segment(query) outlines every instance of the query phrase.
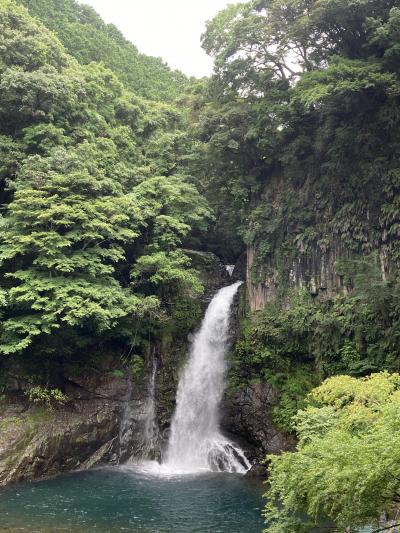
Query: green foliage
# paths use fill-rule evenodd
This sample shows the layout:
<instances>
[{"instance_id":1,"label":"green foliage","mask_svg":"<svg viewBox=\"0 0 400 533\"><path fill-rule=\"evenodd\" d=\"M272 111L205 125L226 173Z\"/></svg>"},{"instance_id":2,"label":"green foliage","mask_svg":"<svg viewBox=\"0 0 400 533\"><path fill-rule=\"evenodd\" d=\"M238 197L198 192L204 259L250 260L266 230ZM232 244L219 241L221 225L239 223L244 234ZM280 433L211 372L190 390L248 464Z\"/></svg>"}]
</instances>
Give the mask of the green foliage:
<instances>
[{"instance_id":1,"label":"green foliage","mask_svg":"<svg viewBox=\"0 0 400 533\"><path fill-rule=\"evenodd\" d=\"M39 386L34 386L27 390L25 394L28 398L30 402L47 406L49 408L54 408L55 405L61 405L67 402L68 399L66 395L62 393L59 389L54 389L46 388Z\"/></svg>"},{"instance_id":2,"label":"green foliage","mask_svg":"<svg viewBox=\"0 0 400 533\"><path fill-rule=\"evenodd\" d=\"M327 253L339 245L355 253L366 254L377 248L397 263L399 255L398 225L399 219L397 178L399 166L399 37L397 26L399 10L395 0L352 1L262 0L230 6L209 22L203 38L203 47L215 60L215 76L192 104L197 134L202 143L203 169L211 202L218 214L218 220L234 223L245 242L255 250L254 278L261 281L272 271L279 271L279 284L288 286L291 266L295 258ZM217 228L226 235L225 227Z\"/></svg>"},{"instance_id":3,"label":"green foliage","mask_svg":"<svg viewBox=\"0 0 400 533\"><path fill-rule=\"evenodd\" d=\"M0 195L5 204L0 221L2 228L0 244L0 353L23 355L36 365L39 353L45 361L42 370L51 375L61 371L66 358L85 360L83 349L113 339L123 344L135 338L135 349L143 348L143 338L156 335L164 320L174 313L172 301L197 296L203 288L183 248L190 241L192 232L204 233L211 214L206 202L187 176L185 160L192 143L183 131L184 117L172 104L147 101L129 91L133 79L137 80L139 95L151 91L159 98L171 99L180 82L161 62L139 56L135 48L127 43L116 30L105 25L93 10L69 0L57 4L58 18L49 17L53 2L39 1L26 2L38 19L32 18L28 11L13 1L0 0ZM64 40L65 48L53 33L37 20L42 20ZM81 41L72 42L78 31L86 45L78 52ZM79 63L69 53L74 46ZM154 71L154 84L147 78Z\"/></svg>"},{"instance_id":4,"label":"green foliage","mask_svg":"<svg viewBox=\"0 0 400 533\"><path fill-rule=\"evenodd\" d=\"M132 273L132 277L139 286L144 284L159 287L171 294L173 294L178 291L180 287L191 290L196 294L201 294L202 290L202 286L198 280L195 272L187 268L190 264L190 260L182 253L178 251L168 252L158 251L150 255L144 255L138 259Z\"/></svg>"},{"instance_id":5,"label":"green foliage","mask_svg":"<svg viewBox=\"0 0 400 533\"><path fill-rule=\"evenodd\" d=\"M377 283L371 273L372 263L359 260L346 264L347 270L357 282L356 288L351 295L338 296L332 300L315 300L306 292L292 292L268 304L264 311L253 314L244 326L235 347L232 374L232 381L239 385L254 379L267 379L281 394L274 412L275 421L284 429L293 431L292 417L301 406L307 391L327 376L340 373L348 373L352 375L363 375L378 369L399 371L399 358L400 284Z\"/></svg>"},{"instance_id":6,"label":"green foliage","mask_svg":"<svg viewBox=\"0 0 400 533\"><path fill-rule=\"evenodd\" d=\"M272 289L264 310L251 315L244 323L234 351L230 380L234 387L265 379L279 392L272 418L280 427L293 432L297 427L299 442L298 452L271 459L272 466L267 510L268 532L309 532L316 526L336 525L338 531L352 531L367 524L376 524L383 511L393 518L398 504L398 428L395 414L397 393L389 400L381 385L392 378L370 378L377 393L366 415L361 401L346 410L327 401L305 408L306 393L328 376L345 373L361 377L380 370L399 372L399 314L400 203L399 199L400 65L399 7L395 0L256 0L228 7L208 23L202 46L215 58L214 78L202 87L194 88L189 104L202 162L194 167L217 214L216 229L224 248L233 227L250 252L251 278L255 292ZM313 274L321 269L339 278L337 290L312 289ZM358 385L366 388L368 381L345 377L333 382L335 390L344 379L351 395ZM298 286L307 286L308 291L298 291ZM356 419L349 421L352 408Z\"/></svg>"},{"instance_id":7,"label":"green foliage","mask_svg":"<svg viewBox=\"0 0 400 533\"><path fill-rule=\"evenodd\" d=\"M380 56L390 42L397 13L395 2L376 0L361 1L329 0L322 2L303 0L259 0L230 6L216 16L207 26L207 30L203 38L203 45L206 51L215 58L215 70L221 81L232 89L266 93L268 85L278 80L293 81L304 72L324 68L329 60L336 55L341 55L350 59L368 59L373 55ZM372 28L379 34L380 39L374 36Z\"/></svg>"},{"instance_id":8,"label":"green foliage","mask_svg":"<svg viewBox=\"0 0 400 533\"><path fill-rule=\"evenodd\" d=\"M23 187L18 188L10 205L6 229L1 249L1 261L10 267L5 277L12 281L8 287L8 306L14 313L3 324L3 338L1 351L6 354L20 351L30 345L34 337L43 333L49 334L62 325L74 327L89 324L91 330L101 332L113 326L118 319L140 308L141 300L122 288L113 276L115 269L114 265L124 259L123 244L130 242L138 236L137 228L140 222L138 207L131 206L127 198L112 195L113 185L105 180L95 180L85 168L74 169L74 155L57 152L54 157L57 161L61 159L68 170L63 174L60 168L56 171L51 161L42 162L38 157L28 161L22 172Z\"/></svg>"},{"instance_id":9,"label":"green foliage","mask_svg":"<svg viewBox=\"0 0 400 533\"><path fill-rule=\"evenodd\" d=\"M171 306L172 308L170 323L168 325L172 333L182 336L186 335L196 327L197 327L201 319L202 313L202 309L198 299L191 298L187 296L176 297Z\"/></svg>"},{"instance_id":10,"label":"green foliage","mask_svg":"<svg viewBox=\"0 0 400 533\"><path fill-rule=\"evenodd\" d=\"M125 372L121 370L117 369L114 369L109 373L112 377L117 378L124 378L125 376Z\"/></svg>"},{"instance_id":11,"label":"green foliage","mask_svg":"<svg viewBox=\"0 0 400 533\"><path fill-rule=\"evenodd\" d=\"M7 430L10 426L11 425L18 425L22 424L23 420L20 418L16 416L12 416L12 417L3 418L0 422L0 429L3 431Z\"/></svg>"},{"instance_id":12,"label":"green foliage","mask_svg":"<svg viewBox=\"0 0 400 533\"><path fill-rule=\"evenodd\" d=\"M29 16L25 9L16 6L12 0L1 0L0 7L0 24L2 29L1 36L2 51L0 63L0 68L3 73L7 67L12 67L25 70L29 72L45 67L59 69L66 66L70 61L63 47L53 36L51 31L36 23L36 21Z\"/></svg>"},{"instance_id":13,"label":"green foliage","mask_svg":"<svg viewBox=\"0 0 400 533\"><path fill-rule=\"evenodd\" d=\"M294 372L287 375L278 374L271 377L269 381L279 392L279 400L273 411L273 421L279 427L287 431L293 431L293 420L298 411L305 406L305 399L308 393L317 382L313 366L304 367L300 366L295 368Z\"/></svg>"},{"instance_id":14,"label":"green foliage","mask_svg":"<svg viewBox=\"0 0 400 533\"><path fill-rule=\"evenodd\" d=\"M395 73L385 71L384 65L378 63L350 60L346 58L336 57L332 61L328 68L321 71L316 71L304 74L293 91L293 103L299 102L307 108L325 103L329 105L343 106L354 94L372 91L378 96L392 97L399 94L400 88L399 81Z\"/></svg>"},{"instance_id":15,"label":"green foliage","mask_svg":"<svg viewBox=\"0 0 400 533\"><path fill-rule=\"evenodd\" d=\"M299 412L296 419L296 425L299 437L299 444L296 452L269 457L270 467L268 498L265 514L269 532L292 532L309 531L314 527L333 522L339 531L356 531L367 524L377 527L383 512L389 519L397 516L399 501L398 497L400 473L399 468L399 433L400 379L399 374L378 373L366 378L357 379L347 376L339 376L329 379L309 394L307 407Z\"/></svg>"},{"instance_id":16,"label":"green foliage","mask_svg":"<svg viewBox=\"0 0 400 533\"><path fill-rule=\"evenodd\" d=\"M155 100L173 100L183 89L188 82L187 78L179 71L172 71L161 59L140 54L135 46L125 39L119 30L113 24L106 24L93 9L87 5L81 5L73 0L17 0L26 7L31 15L38 18L48 28L55 33L70 55L74 57L82 64L88 64L94 61L102 63L115 72L128 89L143 97Z\"/></svg>"},{"instance_id":17,"label":"green foliage","mask_svg":"<svg viewBox=\"0 0 400 533\"><path fill-rule=\"evenodd\" d=\"M142 357L140 355L134 354L131 359L131 369L133 377L137 377L138 376L142 373L144 365L144 361Z\"/></svg>"}]
</instances>

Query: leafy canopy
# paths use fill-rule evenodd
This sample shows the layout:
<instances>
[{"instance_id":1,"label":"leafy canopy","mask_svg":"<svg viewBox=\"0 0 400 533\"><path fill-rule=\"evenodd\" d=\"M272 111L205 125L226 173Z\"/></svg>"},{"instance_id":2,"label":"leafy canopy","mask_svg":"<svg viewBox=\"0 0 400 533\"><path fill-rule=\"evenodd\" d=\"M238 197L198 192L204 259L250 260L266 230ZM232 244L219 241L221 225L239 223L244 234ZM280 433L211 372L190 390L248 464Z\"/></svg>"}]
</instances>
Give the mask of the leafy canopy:
<instances>
[{"instance_id":1,"label":"leafy canopy","mask_svg":"<svg viewBox=\"0 0 400 533\"><path fill-rule=\"evenodd\" d=\"M25 8L10 0L0 0L0 172L1 196L5 204L1 219L0 268L2 323L0 329L0 353L7 354L49 352L63 358L63 351L56 347L68 337L73 346L70 351L78 350L83 338L92 343L109 335L130 337L144 316L156 326L161 313L170 313L171 292L178 298L191 298L203 289L183 248L194 231L203 232L211 215L206 202L185 174L184 161L191 143L182 129L184 121L181 113L171 104L147 101L127 90L127 79L123 84L114 72L102 64L91 62L84 66L70 56L57 37L31 16ZM89 30L94 28L116 46L109 59L121 49L127 51L126 62L134 51L89 9L67 1L61 4L60 25L65 29L74 17ZM49 6L44 2L28 3L30 8L39 11ZM159 70L168 72L160 63Z\"/></svg>"}]
</instances>

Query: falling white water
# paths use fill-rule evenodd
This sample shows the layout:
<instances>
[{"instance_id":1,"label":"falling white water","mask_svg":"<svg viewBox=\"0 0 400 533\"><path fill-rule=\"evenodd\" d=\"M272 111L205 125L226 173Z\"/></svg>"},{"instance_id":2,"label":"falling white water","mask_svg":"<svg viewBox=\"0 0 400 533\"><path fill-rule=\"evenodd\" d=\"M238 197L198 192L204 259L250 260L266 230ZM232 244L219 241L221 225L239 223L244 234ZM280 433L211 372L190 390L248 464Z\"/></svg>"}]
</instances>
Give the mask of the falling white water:
<instances>
[{"instance_id":1,"label":"falling white water","mask_svg":"<svg viewBox=\"0 0 400 533\"><path fill-rule=\"evenodd\" d=\"M229 339L229 321L232 302L241 282L237 282L232 285L221 289L215 296L208 307L200 329L194 339L189 356L178 386L176 410L172 421L170 438L166 455L166 460L162 466L166 472L187 473L209 470L244 473L250 468L250 464L240 448L221 434L219 426L219 408L223 394L227 366L225 356Z\"/></svg>"},{"instance_id":2,"label":"falling white water","mask_svg":"<svg viewBox=\"0 0 400 533\"><path fill-rule=\"evenodd\" d=\"M157 367L157 362L156 358L153 358L153 364L149 382L147 403L145 405L145 412L143 433L144 441L143 457L148 457L150 452L155 451L158 437L158 427L156 419L155 389L155 383Z\"/></svg>"},{"instance_id":3,"label":"falling white water","mask_svg":"<svg viewBox=\"0 0 400 533\"><path fill-rule=\"evenodd\" d=\"M225 265L225 268L229 275L229 277L232 277L233 273L235 269L235 265Z\"/></svg>"},{"instance_id":4,"label":"falling white water","mask_svg":"<svg viewBox=\"0 0 400 533\"><path fill-rule=\"evenodd\" d=\"M121 423L120 434L120 443L119 458L121 464L136 464L147 460L149 456L157 454L158 446L158 427L156 417L155 392L155 383L157 367L157 361L154 356L152 363L152 368L147 387L147 397L146 401L136 399L132 399L132 382L129 381L128 399L126 403Z\"/></svg>"}]
</instances>

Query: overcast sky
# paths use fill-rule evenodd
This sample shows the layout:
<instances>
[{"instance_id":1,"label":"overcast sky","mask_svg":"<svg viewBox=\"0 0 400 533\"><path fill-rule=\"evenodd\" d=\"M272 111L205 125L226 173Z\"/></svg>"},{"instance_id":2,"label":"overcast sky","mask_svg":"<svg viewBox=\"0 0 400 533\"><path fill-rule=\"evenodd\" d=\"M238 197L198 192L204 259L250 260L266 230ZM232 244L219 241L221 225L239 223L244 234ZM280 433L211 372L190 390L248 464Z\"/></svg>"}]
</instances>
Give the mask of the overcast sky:
<instances>
[{"instance_id":1,"label":"overcast sky","mask_svg":"<svg viewBox=\"0 0 400 533\"><path fill-rule=\"evenodd\" d=\"M172 68L180 70L187 74L199 77L210 74L212 70L212 61L200 47L200 37L205 28L205 22L211 18L230 3L235 3L234 0L84 0L80 3L90 4L106 22L115 24L128 40L132 41L142 53L163 58Z\"/></svg>"}]
</instances>

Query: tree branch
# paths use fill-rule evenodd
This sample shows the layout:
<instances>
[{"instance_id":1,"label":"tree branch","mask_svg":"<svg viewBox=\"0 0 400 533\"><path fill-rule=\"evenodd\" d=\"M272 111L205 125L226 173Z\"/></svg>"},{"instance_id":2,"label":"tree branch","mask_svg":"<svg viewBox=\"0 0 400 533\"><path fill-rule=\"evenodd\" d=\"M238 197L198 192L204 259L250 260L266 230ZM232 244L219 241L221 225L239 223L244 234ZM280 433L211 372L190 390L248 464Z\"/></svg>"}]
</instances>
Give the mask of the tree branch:
<instances>
[{"instance_id":1,"label":"tree branch","mask_svg":"<svg viewBox=\"0 0 400 533\"><path fill-rule=\"evenodd\" d=\"M372 533L377 533L389 530L392 528L399 526L400 526L400 521L399 523L393 524L389 526L383 528L377 529L372 531Z\"/></svg>"}]
</instances>

